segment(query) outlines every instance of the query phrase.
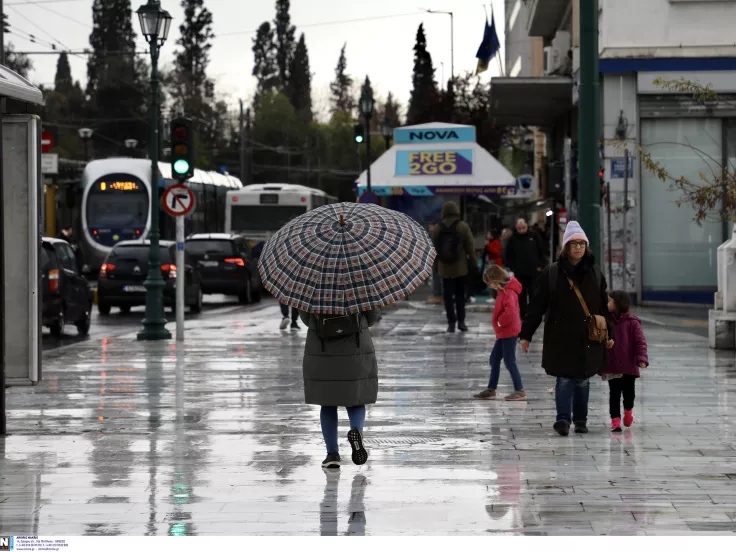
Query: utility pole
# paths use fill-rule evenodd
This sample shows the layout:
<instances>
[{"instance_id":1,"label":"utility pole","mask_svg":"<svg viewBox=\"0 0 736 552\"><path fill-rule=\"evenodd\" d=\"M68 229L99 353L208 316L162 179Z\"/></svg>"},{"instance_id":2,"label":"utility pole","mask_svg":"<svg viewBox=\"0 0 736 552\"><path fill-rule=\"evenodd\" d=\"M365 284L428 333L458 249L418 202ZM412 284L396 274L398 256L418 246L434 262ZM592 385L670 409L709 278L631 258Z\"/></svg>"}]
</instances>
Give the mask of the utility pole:
<instances>
[{"instance_id":1,"label":"utility pole","mask_svg":"<svg viewBox=\"0 0 736 552\"><path fill-rule=\"evenodd\" d=\"M599 41L598 30L599 0L585 0L580 3L580 60L579 83L579 168L578 174L579 212L579 222L589 238L591 251L600 262L600 194L598 173L600 169L599 147L600 129Z\"/></svg>"},{"instance_id":2,"label":"utility pole","mask_svg":"<svg viewBox=\"0 0 736 552\"><path fill-rule=\"evenodd\" d=\"M245 175L244 171L245 167L245 139L244 114L244 106L242 98L239 102L240 111L239 112L240 145L240 153L239 151L240 159L239 163L240 165L240 176L241 182L245 183Z\"/></svg>"}]
</instances>

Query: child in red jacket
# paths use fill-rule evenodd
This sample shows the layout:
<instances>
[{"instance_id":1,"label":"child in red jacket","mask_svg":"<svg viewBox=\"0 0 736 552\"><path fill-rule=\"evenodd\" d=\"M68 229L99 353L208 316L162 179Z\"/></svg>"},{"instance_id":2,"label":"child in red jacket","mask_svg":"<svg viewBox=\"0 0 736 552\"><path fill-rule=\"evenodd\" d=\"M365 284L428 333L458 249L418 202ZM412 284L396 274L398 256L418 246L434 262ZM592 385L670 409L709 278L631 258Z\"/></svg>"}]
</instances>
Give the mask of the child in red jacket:
<instances>
[{"instance_id":1,"label":"child in red jacket","mask_svg":"<svg viewBox=\"0 0 736 552\"><path fill-rule=\"evenodd\" d=\"M635 396L635 380L640 377L640 369L648 366L647 344L638 318L629 312L631 301L628 293L621 291L612 291L609 295L608 308L616 325L612 336L613 346L609 351L608 367L600 376L609 383L609 402L612 432L621 432L621 398L623 394L624 413L623 426L630 427L634 421L633 411Z\"/></svg>"},{"instance_id":2,"label":"child in red jacket","mask_svg":"<svg viewBox=\"0 0 736 552\"><path fill-rule=\"evenodd\" d=\"M508 401L521 401L526 400L526 395L516 361L516 347L521 325L519 305L519 295L522 290L522 286L516 278L508 276L504 269L498 266L491 266L486 271L483 278L485 283L498 292L492 320L493 327L496 334L496 341L490 356L491 373L488 388L474 396L479 399L490 400L496 399L496 390L500 374L500 366L502 358L507 369L511 375L515 391L504 398Z\"/></svg>"}]
</instances>

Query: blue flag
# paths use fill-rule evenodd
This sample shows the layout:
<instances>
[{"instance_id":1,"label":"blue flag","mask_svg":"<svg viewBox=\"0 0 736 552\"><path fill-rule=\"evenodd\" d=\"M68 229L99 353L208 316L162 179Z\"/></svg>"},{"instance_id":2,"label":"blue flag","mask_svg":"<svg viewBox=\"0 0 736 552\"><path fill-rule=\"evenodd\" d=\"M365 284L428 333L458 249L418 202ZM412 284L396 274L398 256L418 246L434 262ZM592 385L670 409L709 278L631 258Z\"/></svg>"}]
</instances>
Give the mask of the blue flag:
<instances>
[{"instance_id":1,"label":"blue flag","mask_svg":"<svg viewBox=\"0 0 736 552\"><path fill-rule=\"evenodd\" d=\"M500 49L500 42L497 34L494 15L492 13L492 19L490 27L486 18L484 33L482 42L477 52L476 57L478 59L477 74L481 73L487 70L491 60L497 55Z\"/></svg>"}]
</instances>

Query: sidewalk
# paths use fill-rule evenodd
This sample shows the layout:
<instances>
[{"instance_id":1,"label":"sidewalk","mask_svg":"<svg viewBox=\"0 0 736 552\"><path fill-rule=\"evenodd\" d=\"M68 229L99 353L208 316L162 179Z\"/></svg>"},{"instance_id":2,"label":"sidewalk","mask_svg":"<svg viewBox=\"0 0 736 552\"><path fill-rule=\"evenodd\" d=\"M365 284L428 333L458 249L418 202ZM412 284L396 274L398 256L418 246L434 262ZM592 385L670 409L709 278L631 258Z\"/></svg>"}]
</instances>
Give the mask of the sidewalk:
<instances>
[{"instance_id":1,"label":"sidewalk","mask_svg":"<svg viewBox=\"0 0 736 552\"><path fill-rule=\"evenodd\" d=\"M371 455L365 467L352 466L346 441L340 442L346 463L340 475L325 475L318 464L324 457L317 407L303 405L301 361L304 333L280 333L280 311L274 303L255 313L233 312L190 323L185 344L136 342L134 333L110 339L94 339L46 354L43 382L38 388L8 390L10 436L0 442L0 534L82 535L399 534L695 534L736 532L736 365L733 352L709 351L706 338L645 322L652 365L637 385L636 425L617 437L608 432L607 386L594 378L591 391L590 435L561 438L554 433L553 381L540 368L540 332L529 356L518 354L529 403L483 402L471 398L488 380L487 360L492 342L489 313L470 313L470 333L446 335L441 307L403 303L387 312L374 332L380 365L379 403L368 408L365 441ZM510 390L510 377L503 371L500 392ZM348 430L341 412L341 438Z\"/></svg>"}]
</instances>

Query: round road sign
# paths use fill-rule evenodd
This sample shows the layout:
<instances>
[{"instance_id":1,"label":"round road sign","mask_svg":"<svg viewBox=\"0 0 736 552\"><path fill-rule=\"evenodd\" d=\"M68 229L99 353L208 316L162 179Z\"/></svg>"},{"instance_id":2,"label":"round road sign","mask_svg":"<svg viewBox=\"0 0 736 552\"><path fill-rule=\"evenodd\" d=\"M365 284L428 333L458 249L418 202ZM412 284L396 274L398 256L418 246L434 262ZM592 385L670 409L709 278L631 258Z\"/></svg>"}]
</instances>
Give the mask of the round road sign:
<instances>
[{"instance_id":1,"label":"round road sign","mask_svg":"<svg viewBox=\"0 0 736 552\"><path fill-rule=\"evenodd\" d=\"M166 189L162 197L162 204L165 211L170 215L175 217L180 216L184 216L188 214L194 209L195 203L193 192L186 185L180 184L175 184Z\"/></svg>"},{"instance_id":2,"label":"round road sign","mask_svg":"<svg viewBox=\"0 0 736 552\"><path fill-rule=\"evenodd\" d=\"M47 131L42 131L41 142L42 153L49 153L54 146L54 139L53 134Z\"/></svg>"},{"instance_id":3,"label":"round road sign","mask_svg":"<svg viewBox=\"0 0 736 552\"><path fill-rule=\"evenodd\" d=\"M367 204L378 204L379 200L378 196L372 191L364 191L358 199L358 203Z\"/></svg>"}]
</instances>

